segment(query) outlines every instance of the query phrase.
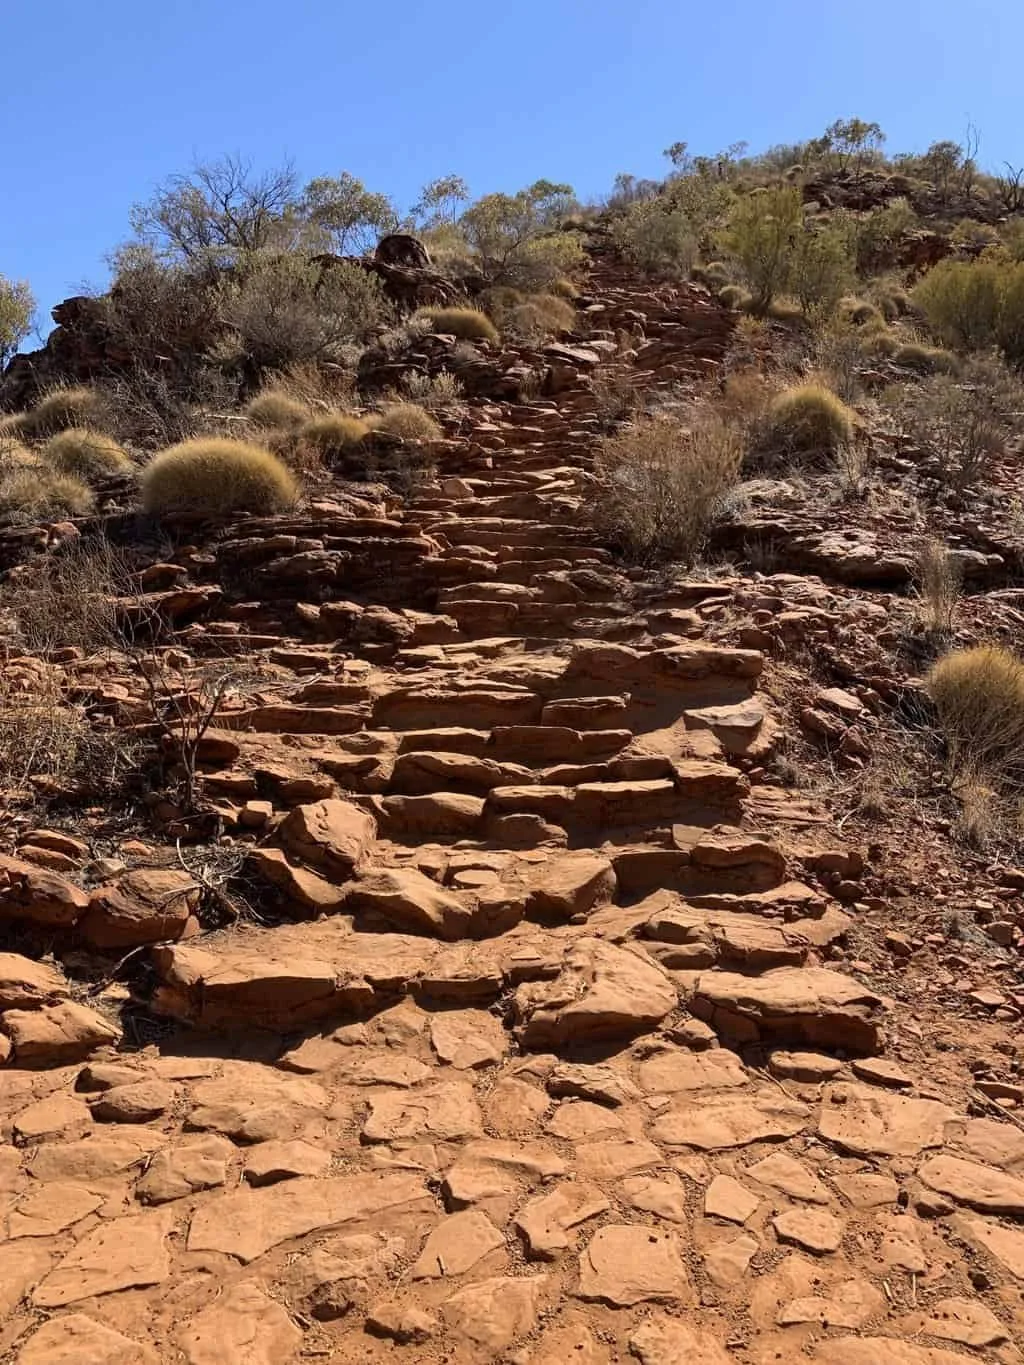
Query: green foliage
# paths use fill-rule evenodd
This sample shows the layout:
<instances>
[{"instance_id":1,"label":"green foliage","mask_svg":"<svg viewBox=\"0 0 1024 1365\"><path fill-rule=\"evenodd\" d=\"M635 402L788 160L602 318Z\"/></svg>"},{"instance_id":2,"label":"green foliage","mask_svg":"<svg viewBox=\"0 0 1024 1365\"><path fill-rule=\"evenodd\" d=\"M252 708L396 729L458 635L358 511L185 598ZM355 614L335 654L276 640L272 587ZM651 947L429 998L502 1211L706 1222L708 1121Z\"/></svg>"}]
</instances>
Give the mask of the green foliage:
<instances>
[{"instance_id":1,"label":"green foliage","mask_svg":"<svg viewBox=\"0 0 1024 1365\"><path fill-rule=\"evenodd\" d=\"M322 234L324 248L340 254L361 254L372 249L381 236L398 228L398 216L388 196L382 193L369 191L362 182L345 170L338 177L317 177L305 187L294 211L314 234Z\"/></svg>"},{"instance_id":2,"label":"green foliage","mask_svg":"<svg viewBox=\"0 0 1024 1365\"><path fill-rule=\"evenodd\" d=\"M89 483L109 476L131 472L132 463L128 455L106 435L84 428L71 428L50 437L42 452L44 461L60 474L70 475Z\"/></svg>"},{"instance_id":3,"label":"green foliage","mask_svg":"<svg viewBox=\"0 0 1024 1365\"><path fill-rule=\"evenodd\" d=\"M379 429L383 432L405 441L435 441L443 436L442 430L435 420L421 407L414 403L398 403L386 406L380 414Z\"/></svg>"},{"instance_id":4,"label":"green foliage","mask_svg":"<svg viewBox=\"0 0 1024 1365\"><path fill-rule=\"evenodd\" d=\"M232 341L237 354L258 371L311 361L343 359L345 346L362 342L387 313L383 293L377 277L357 264L343 261L325 266L297 254L270 254L251 258L245 270L221 284L221 317L233 330Z\"/></svg>"},{"instance_id":5,"label":"green foliage","mask_svg":"<svg viewBox=\"0 0 1024 1365\"><path fill-rule=\"evenodd\" d=\"M452 335L461 340L484 340L497 344L500 340L498 332L490 318L482 311L471 308L437 308L429 307L418 310L413 321L423 319L434 332Z\"/></svg>"},{"instance_id":6,"label":"green foliage","mask_svg":"<svg viewBox=\"0 0 1024 1365\"><path fill-rule=\"evenodd\" d=\"M698 243L693 223L682 210L671 205L666 197L639 200L628 207L611 225L612 238L622 255L639 270L656 277L685 278L693 268L698 256Z\"/></svg>"},{"instance_id":7,"label":"green foliage","mask_svg":"<svg viewBox=\"0 0 1024 1365\"><path fill-rule=\"evenodd\" d=\"M827 165L839 170L850 168L856 173L876 158L885 140L885 135L878 123L865 121L858 118L836 120L827 128L823 136L810 144L810 154L821 157Z\"/></svg>"},{"instance_id":8,"label":"green foliage","mask_svg":"<svg viewBox=\"0 0 1024 1365\"><path fill-rule=\"evenodd\" d=\"M529 290L543 289L553 280L571 273L582 264L583 254L578 238L572 233L554 231L559 223L571 210L575 202L571 186L541 180L514 195L498 193L485 196L466 209L459 221L466 242L479 261L481 269L491 282Z\"/></svg>"},{"instance_id":9,"label":"green foliage","mask_svg":"<svg viewBox=\"0 0 1024 1365\"><path fill-rule=\"evenodd\" d=\"M799 190L791 185L742 196L737 200L731 212L725 241L738 263L752 292L754 312L765 313L776 294L784 290L789 279L792 255L799 234L803 229L802 197Z\"/></svg>"},{"instance_id":10,"label":"green foliage","mask_svg":"<svg viewBox=\"0 0 1024 1365\"><path fill-rule=\"evenodd\" d=\"M821 385L807 384L789 388L778 394L771 404L767 416L767 438L770 443L794 454L833 453L852 439L854 428L854 414L836 394Z\"/></svg>"},{"instance_id":11,"label":"green foliage","mask_svg":"<svg viewBox=\"0 0 1024 1365\"><path fill-rule=\"evenodd\" d=\"M429 182L422 190L420 198L412 208L411 213L415 224L419 230L432 230L457 223L461 205L467 202L470 196L466 182L458 175L450 174Z\"/></svg>"},{"instance_id":12,"label":"green foliage","mask_svg":"<svg viewBox=\"0 0 1024 1365\"><path fill-rule=\"evenodd\" d=\"M913 301L923 312L930 326L946 344L958 349L977 352L997 348L1011 364L1024 364L1024 264L1009 260L999 253L986 254L974 261L947 259L939 263L920 280L913 292Z\"/></svg>"},{"instance_id":13,"label":"green foliage","mask_svg":"<svg viewBox=\"0 0 1024 1365\"><path fill-rule=\"evenodd\" d=\"M805 314L821 319L831 317L853 279L853 266L848 235L841 227L825 227L814 230L804 230L796 235L789 266L788 287L798 300Z\"/></svg>"},{"instance_id":14,"label":"green foliage","mask_svg":"<svg viewBox=\"0 0 1024 1365\"><path fill-rule=\"evenodd\" d=\"M918 224L918 218L908 200L902 197L897 197L863 215L851 219L857 270L862 276L893 268L896 263L901 242Z\"/></svg>"},{"instance_id":15,"label":"green foliage","mask_svg":"<svg viewBox=\"0 0 1024 1365\"><path fill-rule=\"evenodd\" d=\"M731 310L747 311L752 303L752 295L740 285L734 284L727 284L718 290L717 295L718 301Z\"/></svg>"},{"instance_id":16,"label":"green foliage","mask_svg":"<svg viewBox=\"0 0 1024 1365\"><path fill-rule=\"evenodd\" d=\"M287 509L298 501L298 487L290 470L271 452L254 444L223 438L200 438L171 447L157 454L144 471L142 481L143 503L145 511L156 514L191 514L211 517L224 516L243 511L266 514Z\"/></svg>"},{"instance_id":17,"label":"green foliage","mask_svg":"<svg viewBox=\"0 0 1024 1365\"><path fill-rule=\"evenodd\" d=\"M0 274L0 372L4 368L30 333L36 306L35 300L27 281L14 281Z\"/></svg>"}]
</instances>

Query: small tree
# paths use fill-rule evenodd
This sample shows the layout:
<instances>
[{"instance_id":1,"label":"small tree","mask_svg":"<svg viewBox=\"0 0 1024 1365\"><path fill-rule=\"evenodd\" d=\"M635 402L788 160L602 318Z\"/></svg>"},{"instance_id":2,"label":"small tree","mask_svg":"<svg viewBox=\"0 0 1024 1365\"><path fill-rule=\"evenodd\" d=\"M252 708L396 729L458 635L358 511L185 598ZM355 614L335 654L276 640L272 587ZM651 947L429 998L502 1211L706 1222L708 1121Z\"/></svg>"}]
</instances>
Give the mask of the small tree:
<instances>
[{"instance_id":1,"label":"small tree","mask_svg":"<svg viewBox=\"0 0 1024 1365\"><path fill-rule=\"evenodd\" d=\"M36 305L35 300L27 281L15 281L0 274L0 372L4 369L31 331Z\"/></svg>"},{"instance_id":2,"label":"small tree","mask_svg":"<svg viewBox=\"0 0 1024 1365\"><path fill-rule=\"evenodd\" d=\"M361 342L386 313L380 282L356 263L338 262L326 267L294 254L257 257L241 278L228 281L221 286L221 316L234 332L238 352L256 372L314 360L338 359L343 345Z\"/></svg>"},{"instance_id":3,"label":"small tree","mask_svg":"<svg viewBox=\"0 0 1024 1365\"><path fill-rule=\"evenodd\" d=\"M697 261L698 250L697 240L692 223L684 213L672 207L663 197L651 200L641 200L632 204L612 225L612 237L622 254L639 269L655 276L686 276Z\"/></svg>"},{"instance_id":4,"label":"small tree","mask_svg":"<svg viewBox=\"0 0 1024 1365\"><path fill-rule=\"evenodd\" d=\"M806 314L823 320L833 315L842 297L852 285L853 269L848 235L840 226L816 230L805 230L797 234L790 266L789 286Z\"/></svg>"},{"instance_id":5,"label":"small tree","mask_svg":"<svg viewBox=\"0 0 1024 1365\"><path fill-rule=\"evenodd\" d=\"M865 164L879 152L886 136L877 122L867 122L858 118L838 119L827 128L823 138L818 143L829 161L840 170L851 167L858 175Z\"/></svg>"},{"instance_id":6,"label":"small tree","mask_svg":"<svg viewBox=\"0 0 1024 1365\"><path fill-rule=\"evenodd\" d=\"M209 261L230 266L246 254L282 244L293 221L297 187L294 169L289 163L264 173L255 173L250 162L231 155L217 162L196 163L190 173L169 176L150 201L132 207L130 221L140 240L171 261Z\"/></svg>"},{"instance_id":7,"label":"small tree","mask_svg":"<svg viewBox=\"0 0 1024 1365\"><path fill-rule=\"evenodd\" d=\"M726 242L739 263L753 294L753 311L764 313L774 298L788 283L792 253L803 224L802 198L799 190L791 185L742 196L737 201L730 216Z\"/></svg>"},{"instance_id":8,"label":"small tree","mask_svg":"<svg viewBox=\"0 0 1024 1365\"><path fill-rule=\"evenodd\" d=\"M435 179L424 186L419 199L410 211L414 222L419 230L431 230L457 223L461 206L469 200L469 190L465 181L457 175L451 174Z\"/></svg>"},{"instance_id":9,"label":"small tree","mask_svg":"<svg viewBox=\"0 0 1024 1365\"><path fill-rule=\"evenodd\" d=\"M538 290L568 272L581 261L582 253L578 240L569 233L556 234L552 231L575 204L572 186L541 180L514 195L499 193L484 196L463 213L460 223L467 242L479 259L482 269L492 283Z\"/></svg>"},{"instance_id":10,"label":"small tree","mask_svg":"<svg viewBox=\"0 0 1024 1365\"><path fill-rule=\"evenodd\" d=\"M368 191L363 182L344 170L339 177L322 177L312 180L304 189L296 210L315 244L317 234L323 234L323 244L339 254L361 254L372 249L381 236L398 228L398 215L386 194Z\"/></svg>"}]
</instances>

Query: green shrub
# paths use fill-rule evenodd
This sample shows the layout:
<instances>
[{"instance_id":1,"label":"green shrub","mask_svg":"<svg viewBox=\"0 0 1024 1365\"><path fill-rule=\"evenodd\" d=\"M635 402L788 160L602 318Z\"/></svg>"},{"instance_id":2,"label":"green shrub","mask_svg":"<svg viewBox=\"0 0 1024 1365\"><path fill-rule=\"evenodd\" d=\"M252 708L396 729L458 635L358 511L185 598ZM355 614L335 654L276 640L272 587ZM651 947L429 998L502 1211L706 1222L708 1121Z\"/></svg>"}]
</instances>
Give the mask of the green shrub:
<instances>
[{"instance_id":1,"label":"green shrub","mask_svg":"<svg viewBox=\"0 0 1024 1365\"><path fill-rule=\"evenodd\" d=\"M710 289L715 290L720 289L730 283L730 273L727 266L723 262L713 261L701 266L696 266L691 273L694 280L704 284Z\"/></svg>"},{"instance_id":2,"label":"green shrub","mask_svg":"<svg viewBox=\"0 0 1024 1365\"><path fill-rule=\"evenodd\" d=\"M1006 649L994 644L953 651L938 660L928 677L928 691L935 705L953 768L963 773L987 775L1018 788L1024 780L1024 661Z\"/></svg>"},{"instance_id":3,"label":"green shrub","mask_svg":"<svg viewBox=\"0 0 1024 1365\"><path fill-rule=\"evenodd\" d=\"M795 246L803 227L803 208L801 191L793 185L746 194L737 200L731 212L725 242L737 261L752 293L754 312L765 313L776 294L787 288Z\"/></svg>"},{"instance_id":4,"label":"green shrub","mask_svg":"<svg viewBox=\"0 0 1024 1365\"><path fill-rule=\"evenodd\" d=\"M150 513L190 513L213 517L245 511L267 514L289 508L297 502L299 493L295 478L285 464L268 450L254 444L223 438L198 438L169 448L157 454L144 471L142 480L143 506Z\"/></svg>"},{"instance_id":5,"label":"green shrub","mask_svg":"<svg viewBox=\"0 0 1024 1365\"><path fill-rule=\"evenodd\" d=\"M949 347L970 351L982 351L998 348L1010 364L1024 363L1024 263L1015 262L994 251L972 261L947 259L939 263L922 278L913 291L912 300L923 312L931 328Z\"/></svg>"},{"instance_id":6,"label":"green shrub","mask_svg":"<svg viewBox=\"0 0 1024 1365\"><path fill-rule=\"evenodd\" d=\"M309 410L305 404L285 393L272 389L267 389L255 396L247 405L245 411L247 418L257 427L280 430L296 430L309 420Z\"/></svg>"},{"instance_id":7,"label":"green shrub","mask_svg":"<svg viewBox=\"0 0 1024 1365\"><path fill-rule=\"evenodd\" d=\"M36 303L27 281L14 281L0 274L0 373L4 368L30 333Z\"/></svg>"},{"instance_id":8,"label":"green shrub","mask_svg":"<svg viewBox=\"0 0 1024 1365\"><path fill-rule=\"evenodd\" d=\"M639 270L656 277L685 278L696 263L699 248L694 225L685 213L673 207L667 198L659 197L634 203L612 222L612 238L623 257Z\"/></svg>"},{"instance_id":9,"label":"green shrub","mask_svg":"<svg viewBox=\"0 0 1024 1365\"><path fill-rule=\"evenodd\" d=\"M70 428L51 437L42 451L45 462L59 473L73 476L88 483L97 479L130 472L133 462L123 449L105 435L83 428Z\"/></svg>"},{"instance_id":10,"label":"green shrub","mask_svg":"<svg viewBox=\"0 0 1024 1365\"><path fill-rule=\"evenodd\" d=\"M23 415L19 423L20 434L29 439L45 438L65 429L87 427L96 422L101 410L101 399L94 390L85 386L67 386L54 388L42 396L31 410Z\"/></svg>"},{"instance_id":11,"label":"green shrub","mask_svg":"<svg viewBox=\"0 0 1024 1365\"><path fill-rule=\"evenodd\" d=\"M308 420L299 430L300 439L312 446L324 458L338 455L360 444L368 435L371 429L370 424L363 418L341 413L328 413Z\"/></svg>"},{"instance_id":12,"label":"green shrub","mask_svg":"<svg viewBox=\"0 0 1024 1365\"><path fill-rule=\"evenodd\" d=\"M383 432L405 441L434 441L440 439L444 433L435 420L419 405L412 403L398 403L387 406L380 414L379 429Z\"/></svg>"},{"instance_id":13,"label":"green shrub","mask_svg":"<svg viewBox=\"0 0 1024 1365\"><path fill-rule=\"evenodd\" d=\"M821 385L807 384L787 389L777 395L770 405L767 416L767 437L770 443L792 453L834 452L852 439L855 421L853 412L835 393Z\"/></svg>"},{"instance_id":14,"label":"green shrub","mask_svg":"<svg viewBox=\"0 0 1024 1365\"><path fill-rule=\"evenodd\" d=\"M798 300L804 313L821 320L831 317L852 280L854 271L847 233L840 228L826 227L814 230L805 230L797 234L789 264L788 288Z\"/></svg>"},{"instance_id":15,"label":"green shrub","mask_svg":"<svg viewBox=\"0 0 1024 1365\"><path fill-rule=\"evenodd\" d=\"M736 429L716 414L705 414L694 424L668 416L645 418L604 439L599 445L594 468L595 479L585 495L584 511L599 534L628 560L642 564L674 560L689 564L698 553L739 474L743 444Z\"/></svg>"},{"instance_id":16,"label":"green shrub","mask_svg":"<svg viewBox=\"0 0 1024 1365\"><path fill-rule=\"evenodd\" d=\"M443 334L454 335L457 339L470 341L483 340L496 344L500 340L498 331L489 317L479 309L467 308L426 308L418 310L414 317L428 322L432 331Z\"/></svg>"},{"instance_id":17,"label":"green shrub","mask_svg":"<svg viewBox=\"0 0 1024 1365\"><path fill-rule=\"evenodd\" d=\"M18 521L54 519L67 515L84 516L92 510L95 500L94 495L87 485L73 476L61 474L39 467L26 466L14 469L0 478L0 512Z\"/></svg>"}]
</instances>

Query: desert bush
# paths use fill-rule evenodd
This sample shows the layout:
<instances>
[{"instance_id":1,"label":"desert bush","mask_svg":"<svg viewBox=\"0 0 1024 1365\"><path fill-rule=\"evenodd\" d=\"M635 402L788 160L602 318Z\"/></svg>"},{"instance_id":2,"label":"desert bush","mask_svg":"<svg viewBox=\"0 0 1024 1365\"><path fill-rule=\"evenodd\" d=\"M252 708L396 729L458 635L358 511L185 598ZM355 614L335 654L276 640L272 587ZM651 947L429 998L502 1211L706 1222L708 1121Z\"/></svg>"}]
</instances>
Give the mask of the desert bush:
<instances>
[{"instance_id":1,"label":"desert bush","mask_svg":"<svg viewBox=\"0 0 1024 1365\"><path fill-rule=\"evenodd\" d=\"M352 449L366 439L371 429L369 423L363 418L342 413L332 412L310 419L299 429L300 440L313 447L325 460Z\"/></svg>"},{"instance_id":2,"label":"desert bush","mask_svg":"<svg viewBox=\"0 0 1024 1365\"><path fill-rule=\"evenodd\" d=\"M308 361L290 365L279 371L271 371L267 377L269 388L302 404L305 409L325 411L334 410L348 406L353 402L356 386L356 376L354 371L341 364Z\"/></svg>"},{"instance_id":3,"label":"desert bush","mask_svg":"<svg viewBox=\"0 0 1024 1365\"><path fill-rule=\"evenodd\" d=\"M881 334L873 332L867 337L844 316L839 316L817 331L813 340L812 355L816 369L825 376L829 385L844 402L850 403L858 400L862 389L860 373L865 361L865 354L872 352L875 341Z\"/></svg>"},{"instance_id":4,"label":"desert bush","mask_svg":"<svg viewBox=\"0 0 1024 1365\"><path fill-rule=\"evenodd\" d=\"M906 198L895 198L863 215L852 220L855 260L858 273L865 276L896 266L901 241L917 226L917 216Z\"/></svg>"},{"instance_id":5,"label":"desert bush","mask_svg":"<svg viewBox=\"0 0 1024 1365\"><path fill-rule=\"evenodd\" d=\"M60 386L52 389L39 398L34 407L22 416L18 424L19 434L28 439L41 439L66 429L93 426L102 415L103 402L95 389L84 386Z\"/></svg>"},{"instance_id":6,"label":"desert bush","mask_svg":"<svg viewBox=\"0 0 1024 1365\"><path fill-rule=\"evenodd\" d=\"M339 360L347 346L364 341L374 327L378 326L388 312L380 283L374 275L354 263L338 262L326 266L297 254L260 256L222 285L221 315L233 334L221 342L220 357L228 359L227 348L232 348L257 373L313 360Z\"/></svg>"},{"instance_id":7,"label":"desert bush","mask_svg":"<svg viewBox=\"0 0 1024 1365\"><path fill-rule=\"evenodd\" d=\"M693 223L680 209L674 208L665 197L634 202L611 225L612 238L623 257L643 273L662 278L685 278L693 268L698 258L698 242Z\"/></svg>"},{"instance_id":8,"label":"desert bush","mask_svg":"<svg viewBox=\"0 0 1024 1365\"><path fill-rule=\"evenodd\" d=\"M435 420L421 407L414 403L397 403L385 407L380 415L379 429L383 432L405 441L435 441L443 436L442 430Z\"/></svg>"},{"instance_id":9,"label":"desert bush","mask_svg":"<svg viewBox=\"0 0 1024 1365\"><path fill-rule=\"evenodd\" d=\"M309 410L306 404L278 389L268 388L255 396L246 406L245 413L248 419L257 427L281 430L296 430L309 420Z\"/></svg>"},{"instance_id":10,"label":"desert bush","mask_svg":"<svg viewBox=\"0 0 1024 1365\"><path fill-rule=\"evenodd\" d=\"M927 631L938 634L951 632L961 589L962 573L959 563L952 557L946 545L940 540L932 538L923 542L916 553L914 563L914 580L919 594L921 614Z\"/></svg>"},{"instance_id":11,"label":"desert bush","mask_svg":"<svg viewBox=\"0 0 1024 1365\"><path fill-rule=\"evenodd\" d=\"M831 317L853 278L853 266L847 234L839 228L828 227L815 230L804 230L796 235L790 260L788 285L806 315L820 319Z\"/></svg>"},{"instance_id":12,"label":"desert bush","mask_svg":"<svg viewBox=\"0 0 1024 1365\"><path fill-rule=\"evenodd\" d=\"M586 496L584 511L600 535L626 558L641 565L673 560L689 563L696 557L738 476L743 448L738 433L716 414L706 413L690 427L673 416L646 417L605 439L599 444L594 469L595 479Z\"/></svg>"},{"instance_id":13,"label":"desert bush","mask_svg":"<svg viewBox=\"0 0 1024 1365\"><path fill-rule=\"evenodd\" d=\"M939 263L920 280L913 291L912 300L921 309L934 332L949 346L968 351L983 351L998 347L1009 364L1024 364L1024 263L1012 261L998 251L970 261L948 259Z\"/></svg>"},{"instance_id":14,"label":"desert bush","mask_svg":"<svg viewBox=\"0 0 1024 1365\"><path fill-rule=\"evenodd\" d=\"M894 414L902 437L936 460L940 480L960 490L971 486L988 476L992 465L1006 450L1007 444L1016 429L1019 413L1024 404L1024 389L1016 377L996 360L976 360L965 363L959 375L936 374L916 384L897 388L886 400Z\"/></svg>"},{"instance_id":15,"label":"desert bush","mask_svg":"<svg viewBox=\"0 0 1024 1365\"><path fill-rule=\"evenodd\" d=\"M742 196L733 206L724 240L738 263L753 296L753 310L759 313L765 312L775 296L786 288L789 279L794 246L803 228L803 211L801 191L793 185Z\"/></svg>"},{"instance_id":16,"label":"desert bush","mask_svg":"<svg viewBox=\"0 0 1024 1365\"><path fill-rule=\"evenodd\" d=\"M771 400L771 390L761 371L751 365L734 369L725 377L717 403L718 408L727 424L748 436L761 422Z\"/></svg>"},{"instance_id":17,"label":"desert bush","mask_svg":"<svg viewBox=\"0 0 1024 1365\"><path fill-rule=\"evenodd\" d=\"M630 371L613 371L600 366L592 374L590 385L596 412L603 431L613 430L622 422L635 415L641 406L642 398L635 379Z\"/></svg>"},{"instance_id":18,"label":"desert bush","mask_svg":"<svg viewBox=\"0 0 1024 1365\"><path fill-rule=\"evenodd\" d=\"M548 293L558 298L564 299L571 303L579 297L579 290L574 282L565 276L551 281L547 287Z\"/></svg>"},{"instance_id":19,"label":"desert bush","mask_svg":"<svg viewBox=\"0 0 1024 1365\"><path fill-rule=\"evenodd\" d=\"M1 373L31 331L36 306L34 297L27 281L14 281L0 274L0 371Z\"/></svg>"},{"instance_id":20,"label":"desert bush","mask_svg":"<svg viewBox=\"0 0 1024 1365\"><path fill-rule=\"evenodd\" d=\"M702 265L695 266L691 272L691 276L695 281L705 284L709 289L716 291L730 283L730 273L727 266L723 262L713 261Z\"/></svg>"},{"instance_id":21,"label":"desert bush","mask_svg":"<svg viewBox=\"0 0 1024 1365\"><path fill-rule=\"evenodd\" d=\"M717 299L724 306L732 310L745 311L751 307L753 301L752 296L748 291L738 284L727 284L718 290Z\"/></svg>"},{"instance_id":22,"label":"desert bush","mask_svg":"<svg viewBox=\"0 0 1024 1365\"><path fill-rule=\"evenodd\" d=\"M889 330L872 331L860 337L860 345L865 355L883 358L893 358L901 348L898 338Z\"/></svg>"},{"instance_id":23,"label":"desert bush","mask_svg":"<svg viewBox=\"0 0 1024 1365\"><path fill-rule=\"evenodd\" d=\"M65 516L85 516L92 510L95 502L94 494L88 486L76 477L59 473L36 466L25 465L19 468L14 468L0 476L0 513L17 522L27 522L56 519Z\"/></svg>"},{"instance_id":24,"label":"desert bush","mask_svg":"<svg viewBox=\"0 0 1024 1365\"><path fill-rule=\"evenodd\" d=\"M59 473L73 476L87 483L113 475L129 473L133 468L131 459L122 448L109 437L86 428L70 428L51 437L42 451L44 461Z\"/></svg>"},{"instance_id":25,"label":"desert bush","mask_svg":"<svg viewBox=\"0 0 1024 1365\"><path fill-rule=\"evenodd\" d=\"M448 308L426 308L418 310L414 318L428 323L431 330L438 333L452 335L461 340L485 340L496 345L500 339L497 329L491 319L482 311L467 307L462 308L452 307Z\"/></svg>"},{"instance_id":26,"label":"desert bush","mask_svg":"<svg viewBox=\"0 0 1024 1365\"><path fill-rule=\"evenodd\" d=\"M447 370L443 370L432 376L413 371L404 377L402 385L406 397L429 410L445 409L457 404L464 396L463 386L457 377Z\"/></svg>"},{"instance_id":27,"label":"desert bush","mask_svg":"<svg viewBox=\"0 0 1024 1365\"><path fill-rule=\"evenodd\" d=\"M935 705L953 769L961 773L982 774L1018 789L1024 782L1024 662L1017 655L999 645L989 644L950 652L936 662L927 679L928 691Z\"/></svg>"},{"instance_id":28,"label":"desert bush","mask_svg":"<svg viewBox=\"0 0 1024 1365\"><path fill-rule=\"evenodd\" d=\"M789 388L778 394L771 403L766 418L765 438L768 444L792 454L833 453L853 438L855 421L853 411L835 394L820 384L806 384Z\"/></svg>"},{"instance_id":29,"label":"desert bush","mask_svg":"<svg viewBox=\"0 0 1024 1365\"><path fill-rule=\"evenodd\" d=\"M575 311L568 302L550 295L540 294L528 296L509 310L502 318L504 331L531 344L536 344L546 338L564 331L571 331L575 325L576 319Z\"/></svg>"},{"instance_id":30,"label":"desert bush","mask_svg":"<svg viewBox=\"0 0 1024 1365\"><path fill-rule=\"evenodd\" d=\"M955 373L959 367L959 360L953 352L921 343L907 343L895 346L890 353L895 364L920 374L928 375L938 373Z\"/></svg>"},{"instance_id":31,"label":"desert bush","mask_svg":"<svg viewBox=\"0 0 1024 1365\"><path fill-rule=\"evenodd\" d=\"M172 447L157 454L146 468L142 478L143 504L147 512L158 514L189 513L212 517L246 511L267 514L289 508L297 502L299 494L295 479L285 464L269 451L257 445L224 438L201 438Z\"/></svg>"},{"instance_id":32,"label":"desert bush","mask_svg":"<svg viewBox=\"0 0 1024 1365\"><path fill-rule=\"evenodd\" d=\"M493 284L504 284L530 291L542 291L554 280L571 275L585 263L585 255L577 233L555 230L575 203L571 186L541 180L513 195L498 193L485 196L468 207L458 221L461 233L487 279Z\"/></svg>"},{"instance_id":33,"label":"desert bush","mask_svg":"<svg viewBox=\"0 0 1024 1365\"><path fill-rule=\"evenodd\" d=\"M879 307L873 301L853 297L842 300L841 309L843 317L856 327L876 326L883 325L885 320Z\"/></svg>"},{"instance_id":34,"label":"desert bush","mask_svg":"<svg viewBox=\"0 0 1024 1365\"><path fill-rule=\"evenodd\" d=\"M31 788L32 781L69 782L77 770L90 733L89 724L81 710L68 704L63 695L59 677L43 664L39 669L19 676L18 671L5 668L0 676L0 781L8 801L31 803L36 797Z\"/></svg>"}]
</instances>

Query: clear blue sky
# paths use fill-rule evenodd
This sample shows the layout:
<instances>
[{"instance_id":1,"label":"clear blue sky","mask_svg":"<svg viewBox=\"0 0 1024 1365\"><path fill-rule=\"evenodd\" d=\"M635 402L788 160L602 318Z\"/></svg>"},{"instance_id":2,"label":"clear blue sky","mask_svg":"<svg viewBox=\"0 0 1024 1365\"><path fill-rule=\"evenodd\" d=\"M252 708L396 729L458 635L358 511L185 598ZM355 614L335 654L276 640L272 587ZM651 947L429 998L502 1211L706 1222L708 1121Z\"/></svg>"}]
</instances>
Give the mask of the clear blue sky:
<instances>
[{"instance_id":1,"label":"clear blue sky","mask_svg":"<svg viewBox=\"0 0 1024 1365\"><path fill-rule=\"evenodd\" d=\"M267 166L291 156L303 177L349 170L407 207L424 181L451 171L464 175L475 194L523 185L541 176L573 182L582 199L602 194L620 169L651 176L664 174L661 150L678 138L705 152L745 138L754 149L815 135L836 117L859 116L881 122L892 149L916 150L941 137L960 137L969 118L981 129L983 165L1024 159L1024 124L1020 74L1024 10L1019 0L822 0L483 0L392 0L355 4L350 0L50 0L47 4L6 1L0 21L0 273L31 280L48 328L47 309L87 281L104 282L104 254L128 235L128 209L170 171L187 169L192 159L238 151Z\"/></svg>"}]
</instances>

